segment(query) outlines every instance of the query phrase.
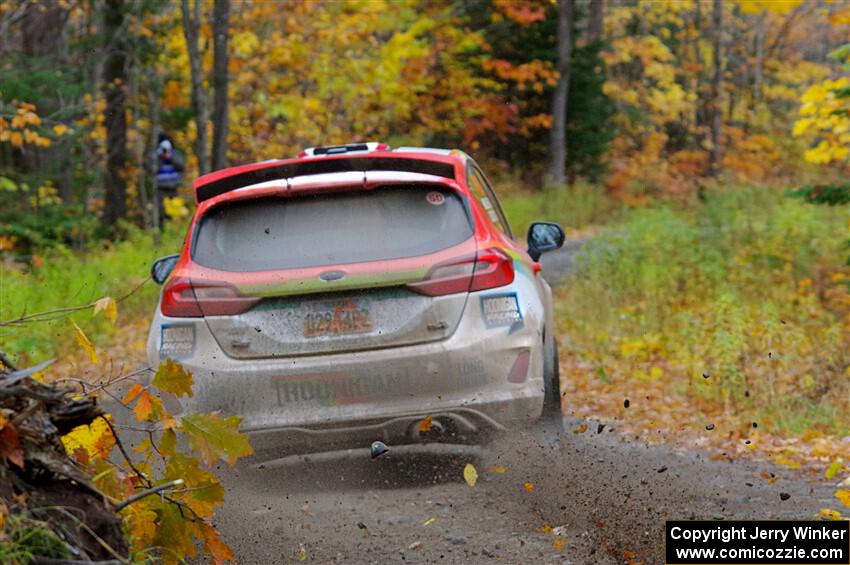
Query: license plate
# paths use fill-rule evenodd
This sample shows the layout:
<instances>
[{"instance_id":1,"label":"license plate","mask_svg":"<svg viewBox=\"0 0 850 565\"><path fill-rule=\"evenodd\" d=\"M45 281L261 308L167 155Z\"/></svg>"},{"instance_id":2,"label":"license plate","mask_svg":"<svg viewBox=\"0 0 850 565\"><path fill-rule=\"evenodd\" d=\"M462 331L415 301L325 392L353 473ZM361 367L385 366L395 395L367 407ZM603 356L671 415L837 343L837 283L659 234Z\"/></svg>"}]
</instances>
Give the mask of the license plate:
<instances>
[{"instance_id":1,"label":"license plate","mask_svg":"<svg viewBox=\"0 0 850 565\"><path fill-rule=\"evenodd\" d=\"M370 301L362 300L345 299L345 300L314 302L305 306L303 336L308 337L330 336L363 333L371 331L374 327Z\"/></svg>"}]
</instances>

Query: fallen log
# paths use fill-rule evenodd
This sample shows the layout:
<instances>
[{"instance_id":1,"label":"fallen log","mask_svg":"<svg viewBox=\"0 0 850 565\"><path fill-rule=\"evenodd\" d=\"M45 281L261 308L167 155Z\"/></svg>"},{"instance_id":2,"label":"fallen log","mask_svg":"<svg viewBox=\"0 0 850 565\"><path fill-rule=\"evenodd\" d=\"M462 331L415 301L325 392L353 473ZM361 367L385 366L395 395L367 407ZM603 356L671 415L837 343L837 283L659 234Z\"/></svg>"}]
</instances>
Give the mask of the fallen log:
<instances>
[{"instance_id":1,"label":"fallen log","mask_svg":"<svg viewBox=\"0 0 850 565\"><path fill-rule=\"evenodd\" d=\"M39 366L17 372L3 356L0 369L0 522L5 524L0 530L0 562L7 550L19 563L128 563L128 546L116 508L92 483L88 475L65 450L61 437L78 426L90 424L103 414L94 397L78 397L73 389L37 381L31 376L45 367Z\"/></svg>"}]
</instances>

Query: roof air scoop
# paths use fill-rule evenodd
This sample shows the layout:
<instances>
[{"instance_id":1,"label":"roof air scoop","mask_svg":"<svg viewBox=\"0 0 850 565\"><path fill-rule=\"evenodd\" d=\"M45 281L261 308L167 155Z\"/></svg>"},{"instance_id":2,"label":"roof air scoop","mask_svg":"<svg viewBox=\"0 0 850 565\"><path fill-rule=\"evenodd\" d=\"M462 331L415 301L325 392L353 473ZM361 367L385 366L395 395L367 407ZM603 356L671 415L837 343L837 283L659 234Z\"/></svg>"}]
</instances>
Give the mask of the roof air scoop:
<instances>
[{"instance_id":1,"label":"roof air scoop","mask_svg":"<svg viewBox=\"0 0 850 565\"><path fill-rule=\"evenodd\" d=\"M365 142L363 143L358 143L342 145L310 147L303 150L298 154L298 158L327 156L376 151L386 151L390 150L389 145L379 142Z\"/></svg>"}]
</instances>

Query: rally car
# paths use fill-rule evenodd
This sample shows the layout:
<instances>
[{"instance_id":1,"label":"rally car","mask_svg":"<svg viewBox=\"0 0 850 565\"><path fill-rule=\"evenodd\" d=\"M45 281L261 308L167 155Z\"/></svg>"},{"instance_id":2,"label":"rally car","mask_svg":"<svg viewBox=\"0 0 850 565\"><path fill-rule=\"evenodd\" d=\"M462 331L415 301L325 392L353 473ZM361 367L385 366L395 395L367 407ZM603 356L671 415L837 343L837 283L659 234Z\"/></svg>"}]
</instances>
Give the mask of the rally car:
<instances>
[{"instance_id":1,"label":"rally car","mask_svg":"<svg viewBox=\"0 0 850 565\"><path fill-rule=\"evenodd\" d=\"M272 457L309 451L368 446L374 439L394 444L430 441L477 442L493 431L549 417L560 422L560 392L551 289L541 275L540 254L561 247L565 234L558 224L538 221L529 228L526 246L516 240L490 184L475 161L462 151L424 148L395 148L377 142L306 149L296 159L274 160L212 172L195 180L196 210L181 253L159 259L152 268L153 278L163 286L146 345L152 367L170 357L194 373L195 391L178 409L239 415L257 453Z\"/></svg>"}]
</instances>

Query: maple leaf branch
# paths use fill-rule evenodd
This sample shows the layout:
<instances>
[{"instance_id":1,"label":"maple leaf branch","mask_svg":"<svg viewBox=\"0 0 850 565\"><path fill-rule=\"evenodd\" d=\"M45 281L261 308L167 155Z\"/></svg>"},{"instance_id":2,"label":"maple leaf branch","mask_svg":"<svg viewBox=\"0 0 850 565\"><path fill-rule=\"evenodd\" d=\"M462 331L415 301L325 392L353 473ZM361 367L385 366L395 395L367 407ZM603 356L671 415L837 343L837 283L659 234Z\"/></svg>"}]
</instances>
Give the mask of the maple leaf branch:
<instances>
[{"instance_id":1,"label":"maple leaf branch","mask_svg":"<svg viewBox=\"0 0 850 565\"><path fill-rule=\"evenodd\" d=\"M166 459L165 457L157 446L154 440L154 430L150 429L145 430L148 435L150 443L152 448L159 456L161 460L165 463Z\"/></svg>"},{"instance_id":2,"label":"maple leaf branch","mask_svg":"<svg viewBox=\"0 0 850 565\"><path fill-rule=\"evenodd\" d=\"M112 434L116 444L128 465L136 475L142 479L150 489L153 487L152 481L143 473L138 469L132 461L117 433L112 423L103 414L99 417L106 423Z\"/></svg>"},{"instance_id":3,"label":"maple leaf branch","mask_svg":"<svg viewBox=\"0 0 850 565\"><path fill-rule=\"evenodd\" d=\"M68 382L72 382L81 386L83 394L87 396L93 395L101 391L108 392L106 389L116 384L148 371L153 372L150 366L146 366L126 374L117 376L99 384L95 385L86 380L72 377L67 377L55 380L54 383ZM86 386L94 386L90 389L87 389ZM124 403L119 401L120 404Z\"/></svg>"},{"instance_id":4,"label":"maple leaf branch","mask_svg":"<svg viewBox=\"0 0 850 565\"><path fill-rule=\"evenodd\" d=\"M67 317L70 314L92 308L96 305L97 301L83 305L58 308L48 310L32 314L24 315L11 319L0 322L0 327L19 325L30 323L46 322ZM149 276L127 293L115 300L118 304L134 294L152 278Z\"/></svg>"},{"instance_id":5,"label":"maple leaf branch","mask_svg":"<svg viewBox=\"0 0 850 565\"><path fill-rule=\"evenodd\" d=\"M155 486L135 494L115 506L115 512L120 512L122 509L135 502L150 495L184 484L184 479L175 479L175 480Z\"/></svg>"}]
</instances>

